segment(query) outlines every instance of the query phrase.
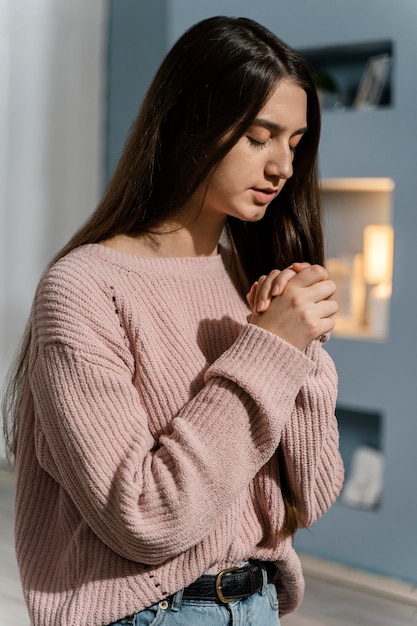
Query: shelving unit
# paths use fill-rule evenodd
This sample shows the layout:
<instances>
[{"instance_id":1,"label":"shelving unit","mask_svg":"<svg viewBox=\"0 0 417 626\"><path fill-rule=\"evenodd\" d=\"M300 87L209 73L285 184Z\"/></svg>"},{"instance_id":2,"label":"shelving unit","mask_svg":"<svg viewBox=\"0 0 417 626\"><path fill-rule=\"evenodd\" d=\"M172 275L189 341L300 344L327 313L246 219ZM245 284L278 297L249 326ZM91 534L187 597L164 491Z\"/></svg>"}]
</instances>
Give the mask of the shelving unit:
<instances>
[{"instance_id":1,"label":"shelving unit","mask_svg":"<svg viewBox=\"0 0 417 626\"><path fill-rule=\"evenodd\" d=\"M354 452L364 446L380 451L383 457L383 491L377 507L363 508L348 506L342 497L310 530L298 532L295 543L300 552L407 581L417 583L416 562L417 499L408 494L415 493L417 423L415 401L417 338L413 330L417 301L413 265L417 216L414 206L417 195L417 177L415 173L415 147L408 144L417 131L417 123L411 102L413 90L409 78L417 61L417 46L409 24L417 18L417 6L403 0L395 7L384 2L369 1L366 5L353 2L338 12L328 1L320 6L326 13L315 19L311 12L308 16L309 28L299 34L292 28L280 33L293 41L307 39L306 50L312 63L330 72L337 71L342 91L349 89L350 98L343 107L323 106L323 127L320 154L325 233L328 256L357 253L361 250L363 229L368 224L391 224L395 234L392 292L388 332L383 339L370 336L369 332L347 329L334 333L326 348L334 359L339 375L339 395L336 413L339 421L341 452L345 463L346 477L350 479ZM366 55L391 54L393 60L385 93L375 108L355 109L352 104L367 62ZM361 25L357 28L352 17L356 10L361 17ZM339 56L335 53L334 41L340 41ZM381 47L371 49L377 40Z\"/></svg>"},{"instance_id":2,"label":"shelving unit","mask_svg":"<svg viewBox=\"0 0 417 626\"><path fill-rule=\"evenodd\" d=\"M364 166L360 176L325 176L321 182L323 217L327 263L337 286L340 311L337 317L334 338L329 347L341 374L353 378L349 368L355 367L360 351L369 358L371 345L382 348L389 339L389 323L382 334L374 332L369 320L370 289L364 278L364 231L370 225L393 225L395 180L392 176L367 175L371 170ZM383 54L392 59L394 46L391 40L348 45L311 48L303 52L315 69L318 85L326 77L330 79L327 85L334 85L334 93L322 93L323 127L336 111L340 113L338 135L343 138L354 156L346 129L341 130L345 119L355 131L351 139L357 137L356 123L364 115L375 115L385 108L392 107L395 99L392 87L392 71L388 75L378 103L364 110L355 104L370 61ZM354 383L349 394L340 394L336 414L339 422L340 448L344 461L347 480L351 477L355 455L364 450L373 452L383 459L386 453L385 439L386 417L384 409L378 404L377 395L367 394L366 399L351 394ZM358 536L363 528L367 532L379 521L378 512L384 504L385 492L384 488L374 506L349 506L344 494L326 516L318 523L314 542L307 533L296 538L300 548L317 555L340 559L354 565L361 561L360 556L352 560L351 551L340 547L336 538L338 525L346 529L346 519L350 525L347 535ZM358 348L354 359L347 358L343 347L349 346L351 354ZM389 298L384 313L389 317ZM365 381L365 368L359 368Z\"/></svg>"}]
</instances>

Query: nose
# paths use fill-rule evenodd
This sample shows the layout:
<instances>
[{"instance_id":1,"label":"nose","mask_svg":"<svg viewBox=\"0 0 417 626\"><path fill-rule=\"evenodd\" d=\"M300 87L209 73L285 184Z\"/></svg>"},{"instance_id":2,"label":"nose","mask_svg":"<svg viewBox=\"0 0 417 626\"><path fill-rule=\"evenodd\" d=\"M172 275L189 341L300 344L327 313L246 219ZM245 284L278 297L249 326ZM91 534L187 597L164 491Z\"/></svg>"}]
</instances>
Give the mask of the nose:
<instances>
[{"instance_id":1,"label":"nose","mask_svg":"<svg viewBox=\"0 0 417 626\"><path fill-rule=\"evenodd\" d=\"M294 153L289 145L280 145L268 159L265 165L265 175L270 179L275 179L288 180L293 174L293 165Z\"/></svg>"}]
</instances>

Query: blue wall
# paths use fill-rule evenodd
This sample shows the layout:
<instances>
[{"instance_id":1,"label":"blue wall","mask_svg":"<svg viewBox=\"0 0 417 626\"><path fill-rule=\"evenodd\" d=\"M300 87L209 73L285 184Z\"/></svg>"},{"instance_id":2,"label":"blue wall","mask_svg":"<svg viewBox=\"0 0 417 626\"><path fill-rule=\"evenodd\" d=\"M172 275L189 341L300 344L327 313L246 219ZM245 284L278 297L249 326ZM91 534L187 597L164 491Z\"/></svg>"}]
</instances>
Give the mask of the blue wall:
<instances>
[{"instance_id":1,"label":"blue wall","mask_svg":"<svg viewBox=\"0 0 417 626\"><path fill-rule=\"evenodd\" d=\"M415 206L417 195L416 155L417 117L416 113L417 89L415 70L417 66L417 4L416 0L351 0L344 2L329 0L229 0L171 0L148 3L131 0L115 0L112 4L109 99L109 168L114 161L151 75L169 46L191 24L210 15L222 14L251 17L266 25L279 36L298 49L392 39L394 46L394 107L370 112L324 113L320 158L322 177L392 177L395 182L393 220L395 231L395 254L390 337L385 343L332 339L328 348L335 360L340 376L340 405L348 411L344 417L342 433L358 427L358 416L379 415L380 429L378 434L385 457L385 489L382 504L376 511L358 511L338 503L310 530L297 536L297 546L303 551L358 567L417 583L417 454L416 365L417 341L415 327L417 300L415 269L415 253L417 229L417 213ZM346 417L352 409L357 417L350 423Z\"/></svg>"},{"instance_id":2,"label":"blue wall","mask_svg":"<svg viewBox=\"0 0 417 626\"><path fill-rule=\"evenodd\" d=\"M108 178L118 158L130 127L151 80L169 46L167 30L167 0L112 0L110 4L109 16L108 85L106 177Z\"/></svg>"}]
</instances>

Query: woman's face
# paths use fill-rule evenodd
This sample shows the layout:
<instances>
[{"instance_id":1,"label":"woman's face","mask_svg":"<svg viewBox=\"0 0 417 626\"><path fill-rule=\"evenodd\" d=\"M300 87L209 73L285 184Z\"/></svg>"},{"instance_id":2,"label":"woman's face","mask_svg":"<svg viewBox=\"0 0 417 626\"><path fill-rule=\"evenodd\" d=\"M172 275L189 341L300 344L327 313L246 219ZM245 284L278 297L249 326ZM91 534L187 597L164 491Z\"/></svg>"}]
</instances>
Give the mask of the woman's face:
<instances>
[{"instance_id":1,"label":"woman's face","mask_svg":"<svg viewBox=\"0 0 417 626\"><path fill-rule=\"evenodd\" d=\"M263 217L269 203L279 194L287 180L292 176L295 150L307 128L307 97L304 90L289 80L283 80L278 85L253 123L223 159L209 179L198 191L194 199L198 199L202 204L202 211L208 217L232 216L245 221L257 221Z\"/></svg>"}]
</instances>

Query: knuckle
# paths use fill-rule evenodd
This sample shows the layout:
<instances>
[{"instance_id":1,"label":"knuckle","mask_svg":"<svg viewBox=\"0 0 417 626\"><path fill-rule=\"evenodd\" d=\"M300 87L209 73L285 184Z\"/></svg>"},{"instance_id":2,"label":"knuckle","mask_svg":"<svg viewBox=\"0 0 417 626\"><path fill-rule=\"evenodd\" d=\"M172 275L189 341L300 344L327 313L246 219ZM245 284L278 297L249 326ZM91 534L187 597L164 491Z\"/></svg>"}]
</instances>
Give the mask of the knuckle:
<instances>
[{"instance_id":1,"label":"knuckle","mask_svg":"<svg viewBox=\"0 0 417 626\"><path fill-rule=\"evenodd\" d=\"M315 264L311 266L311 269L317 277L322 278L328 277L328 274L324 267L320 265L316 264Z\"/></svg>"},{"instance_id":2,"label":"knuckle","mask_svg":"<svg viewBox=\"0 0 417 626\"><path fill-rule=\"evenodd\" d=\"M291 298L291 305L293 309L298 310L302 310L302 306L303 302L302 298L297 294L293 294ZM305 313L304 315L303 311L301 317L304 318Z\"/></svg>"},{"instance_id":3,"label":"knuckle","mask_svg":"<svg viewBox=\"0 0 417 626\"><path fill-rule=\"evenodd\" d=\"M310 340L312 340L316 339L323 334L323 330L322 326L317 323L313 325L313 326L309 328L309 332Z\"/></svg>"},{"instance_id":4,"label":"knuckle","mask_svg":"<svg viewBox=\"0 0 417 626\"><path fill-rule=\"evenodd\" d=\"M314 313L309 309L303 309L300 313L300 320L304 328L304 331L311 339L321 334L320 327L320 321Z\"/></svg>"},{"instance_id":5,"label":"knuckle","mask_svg":"<svg viewBox=\"0 0 417 626\"><path fill-rule=\"evenodd\" d=\"M268 284L272 284L277 278L280 274L281 273L280 270L276 269L273 269L268 275L266 281Z\"/></svg>"}]
</instances>

